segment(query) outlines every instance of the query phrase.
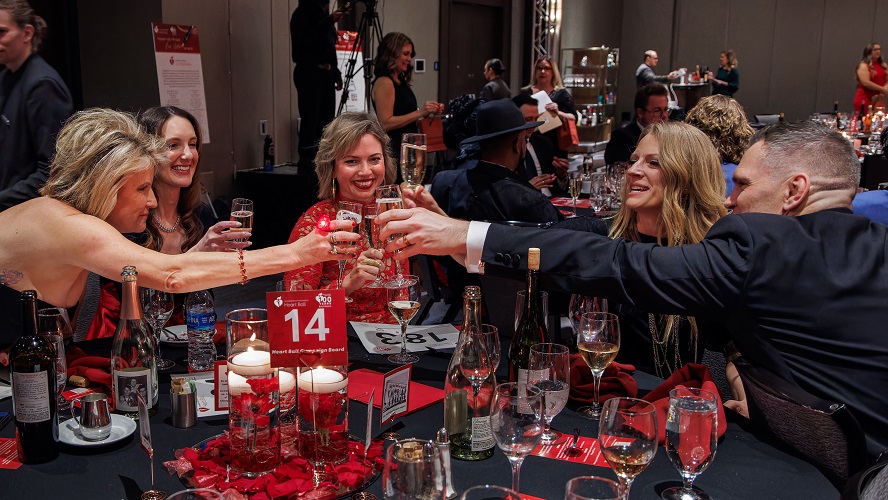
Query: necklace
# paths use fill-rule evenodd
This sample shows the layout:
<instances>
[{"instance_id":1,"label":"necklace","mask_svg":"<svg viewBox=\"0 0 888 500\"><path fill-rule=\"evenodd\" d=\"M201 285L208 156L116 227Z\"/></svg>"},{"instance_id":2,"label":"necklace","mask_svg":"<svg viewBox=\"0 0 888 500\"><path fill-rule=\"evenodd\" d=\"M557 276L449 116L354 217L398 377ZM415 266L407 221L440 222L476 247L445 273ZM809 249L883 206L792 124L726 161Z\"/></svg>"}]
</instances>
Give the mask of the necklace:
<instances>
[{"instance_id":1,"label":"necklace","mask_svg":"<svg viewBox=\"0 0 888 500\"><path fill-rule=\"evenodd\" d=\"M662 378L666 378L682 366L679 341L679 326L681 322L687 321L687 317L679 316L675 316L671 327L661 335L657 326L657 322L653 314L648 314L648 322L652 340L656 374ZM674 350L674 365L670 366L668 357L668 353L670 346L670 342ZM692 339L694 347L694 360L697 360L697 341L696 336L692 334Z\"/></svg>"},{"instance_id":2,"label":"necklace","mask_svg":"<svg viewBox=\"0 0 888 500\"><path fill-rule=\"evenodd\" d=\"M155 223L161 231L168 233L173 233L178 229L181 219L181 217L177 215L176 221L171 227L165 226L155 212L152 215Z\"/></svg>"}]
</instances>

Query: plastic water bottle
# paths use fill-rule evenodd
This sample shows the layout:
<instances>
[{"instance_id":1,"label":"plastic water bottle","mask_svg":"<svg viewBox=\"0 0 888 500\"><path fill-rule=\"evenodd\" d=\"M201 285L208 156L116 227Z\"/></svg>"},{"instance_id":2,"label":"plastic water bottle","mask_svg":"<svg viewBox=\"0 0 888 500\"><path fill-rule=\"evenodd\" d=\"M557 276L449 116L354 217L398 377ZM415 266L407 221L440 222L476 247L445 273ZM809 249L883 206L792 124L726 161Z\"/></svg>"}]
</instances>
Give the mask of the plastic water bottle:
<instances>
[{"instance_id":1,"label":"plastic water bottle","mask_svg":"<svg viewBox=\"0 0 888 500\"><path fill-rule=\"evenodd\" d=\"M212 370L216 357L216 350L213 340L215 329L216 316L212 297L207 289L190 293L184 304L188 335L188 363L191 371L203 371Z\"/></svg>"}]
</instances>

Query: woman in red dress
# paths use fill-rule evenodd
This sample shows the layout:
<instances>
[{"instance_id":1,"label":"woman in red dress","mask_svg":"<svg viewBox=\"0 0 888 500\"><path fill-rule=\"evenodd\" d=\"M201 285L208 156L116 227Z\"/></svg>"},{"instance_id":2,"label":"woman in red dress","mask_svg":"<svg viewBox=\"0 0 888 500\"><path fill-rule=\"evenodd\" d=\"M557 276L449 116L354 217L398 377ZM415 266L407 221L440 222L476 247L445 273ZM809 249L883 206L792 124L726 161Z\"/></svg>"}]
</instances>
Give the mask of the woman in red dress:
<instances>
[{"instance_id":1,"label":"woman in red dress","mask_svg":"<svg viewBox=\"0 0 888 500\"><path fill-rule=\"evenodd\" d=\"M888 64L882 60L880 45L874 43L866 46L863 52L863 56L856 69L856 75L859 83L854 99L854 106L853 113L859 113L862 107L865 111L868 106L875 105L877 100L884 104L884 95L888 93Z\"/></svg>"}]
</instances>

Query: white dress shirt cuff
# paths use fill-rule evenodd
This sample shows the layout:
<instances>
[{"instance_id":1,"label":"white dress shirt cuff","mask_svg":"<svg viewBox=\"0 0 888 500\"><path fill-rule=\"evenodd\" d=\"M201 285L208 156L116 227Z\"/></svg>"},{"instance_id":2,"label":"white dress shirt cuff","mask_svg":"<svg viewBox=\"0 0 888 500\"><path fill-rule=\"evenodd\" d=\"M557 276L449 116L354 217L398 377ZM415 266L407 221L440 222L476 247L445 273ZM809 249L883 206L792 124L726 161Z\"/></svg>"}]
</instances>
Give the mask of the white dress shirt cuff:
<instances>
[{"instance_id":1,"label":"white dress shirt cuff","mask_svg":"<svg viewBox=\"0 0 888 500\"><path fill-rule=\"evenodd\" d=\"M491 223L484 222L472 221L469 226L466 243L466 252L465 266L469 273L482 273L479 268L483 252L483 248L487 232Z\"/></svg>"}]
</instances>

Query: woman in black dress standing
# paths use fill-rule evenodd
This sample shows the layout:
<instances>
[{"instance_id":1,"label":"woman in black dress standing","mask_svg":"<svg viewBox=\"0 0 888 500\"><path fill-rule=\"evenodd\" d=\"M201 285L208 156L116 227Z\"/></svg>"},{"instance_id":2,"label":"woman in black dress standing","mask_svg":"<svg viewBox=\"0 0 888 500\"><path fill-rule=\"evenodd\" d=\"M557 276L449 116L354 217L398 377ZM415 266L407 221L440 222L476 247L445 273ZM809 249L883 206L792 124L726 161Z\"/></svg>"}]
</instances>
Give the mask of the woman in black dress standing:
<instances>
[{"instance_id":1,"label":"woman in black dress standing","mask_svg":"<svg viewBox=\"0 0 888 500\"><path fill-rule=\"evenodd\" d=\"M572 95L563 85L557 65L550 56L546 56L535 62L533 82L528 86L521 88L520 92L525 94L532 95L540 91L545 91L553 102L546 105L546 110L550 113L557 116L562 120L576 121L576 108ZM556 157L567 158L567 151L558 148L557 129L545 133L556 147Z\"/></svg>"}]
</instances>

